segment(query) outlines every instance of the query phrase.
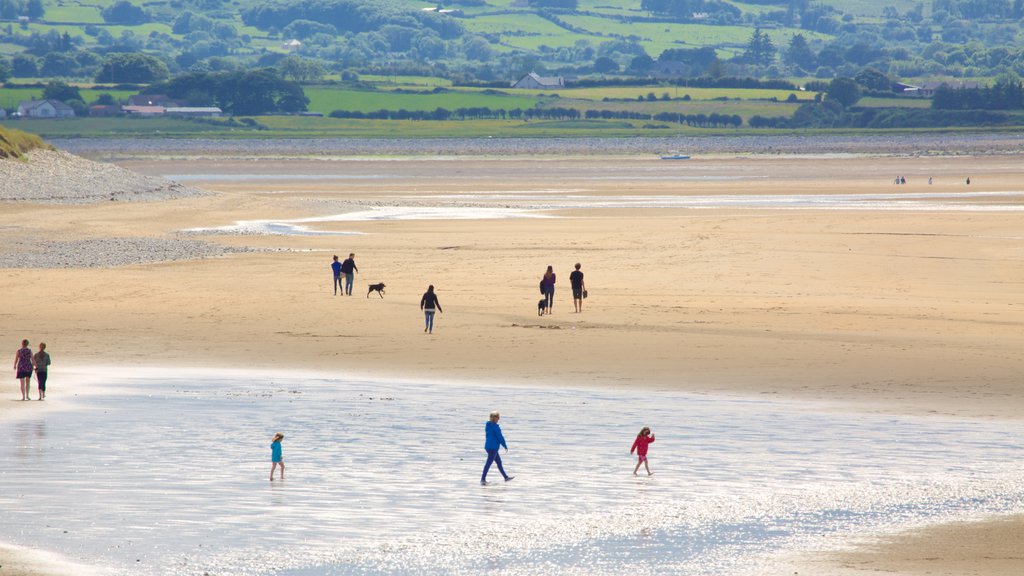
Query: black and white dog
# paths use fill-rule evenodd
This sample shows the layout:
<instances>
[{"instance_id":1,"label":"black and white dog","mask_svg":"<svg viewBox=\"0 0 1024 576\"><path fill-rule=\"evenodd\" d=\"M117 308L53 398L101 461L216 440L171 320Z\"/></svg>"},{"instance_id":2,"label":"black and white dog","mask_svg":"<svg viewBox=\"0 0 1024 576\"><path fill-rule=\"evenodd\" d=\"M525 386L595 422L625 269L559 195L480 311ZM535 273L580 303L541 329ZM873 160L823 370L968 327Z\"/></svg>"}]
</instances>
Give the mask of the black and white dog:
<instances>
[{"instance_id":1,"label":"black and white dog","mask_svg":"<svg viewBox=\"0 0 1024 576\"><path fill-rule=\"evenodd\" d=\"M370 284L369 289L367 295L367 299L371 293L375 291L379 294L382 299L384 297L384 293L385 283L379 283L375 284Z\"/></svg>"},{"instance_id":2,"label":"black and white dog","mask_svg":"<svg viewBox=\"0 0 1024 576\"><path fill-rule=\"evenodd\" d=\"M546 309L547 303L547 298L543 298L539 300L538 305L538 316L542 316L544 313Z\"/></svg>"}]
</instances>

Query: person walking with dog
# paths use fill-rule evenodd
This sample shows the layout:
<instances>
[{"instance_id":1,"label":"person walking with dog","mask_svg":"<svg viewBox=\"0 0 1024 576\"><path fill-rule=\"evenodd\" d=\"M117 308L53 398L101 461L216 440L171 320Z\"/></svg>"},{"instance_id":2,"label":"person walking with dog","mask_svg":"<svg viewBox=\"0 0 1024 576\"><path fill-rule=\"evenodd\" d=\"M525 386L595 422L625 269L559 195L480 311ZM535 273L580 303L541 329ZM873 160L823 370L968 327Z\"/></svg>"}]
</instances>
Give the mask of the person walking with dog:
<instances>
[{"instance_id":1,"label":"person walking with dog","mask_svg":"<svg viewBox=\"0 0 1024 576\"><path fill-rule=\"evenodd\" d=\"M435 293L433 285L429 285L427 290L421 298L420 307L424 312L425 316L425 327L424 332L432 334L433 323L434 319L435 309L443 313L441 306Z\"/></svg>"},{"instance_id":2,"label":"person walking with dog","mask_svg":"<svg viewBox=\"0 0 1024 576\"><path fill-rule=\"evenodd\" d=\"M354 280L354 274L359 271L354 260L354 253L350 253L348 258L341 264L341 271L345 276L345 294L351 297Z\"/></svg>"},{"instance_id":3,"label":"person walking with dog","mask_svg":"<svg viewBox=\"0 0 1024 576\"><path fill-rule=\"evenodd\" d=\"M344 287L341 276L342 272L342 265L339 261L339 257L334 254L331 266L333 277L333 285L334 295L338 296L339 289L344 296Z\"/></svg>"},{"instance_id":4,"label":"person walking with dog","mask_svg":"<svg viewBox=\"0 0 1024 576\"><path fill-rule=\"evenodd\" d=\"M649 445L655 442L655 438L649 427L644 426L637 436L630 450L631 456L635 451L638 457L638 461L632 475L636 475L642 463L643 464L649 476L654 474L650 469L647 456Z\"/></svg>"},{"instance_id":5,"label":"person walking with dog","mask_svg":"<svg viewBox=\"0 0 1024 576\"><path fill-rule=\"evenodd\" d=\"M554 292L555 290L556 276L553 271L553 267L549 265L541 280L540 285L541 290L545 297L546 302L545 311L548 314L552 314Z\"/></svg>"},{"instance_id":6,"label":"person walking with dog","mask_svg":"<svg viewBox=\"0 0 1024 576\"><path fill-rule=\"evenodd\" d=\"M504 471L502 462L499 452L499 447L504 447L507 455L508 448L507 444L503 436L499 425L500 415L499 411L492 411L489 420L485 426L485 450L487 454L487 460L484 467L481 478L481 485L487 485L487 475L492 463L497 465L497 467L506 482L511 481L514 477L510 476Z\"/></svg>"},{"instance_id":7,"label":"person walking with dog","mask_svg":"<svg viewBox=\"0 0 1024 576\"><path fill-rule=\"evenodd\" d=\"M581 271L581 263L575 263L575 269L569 276L572 291L574 304L576 313L580 313L582 310L582 302L585 296L586 290L584 279L584 275Z\"/></svg>"}]
</instances>

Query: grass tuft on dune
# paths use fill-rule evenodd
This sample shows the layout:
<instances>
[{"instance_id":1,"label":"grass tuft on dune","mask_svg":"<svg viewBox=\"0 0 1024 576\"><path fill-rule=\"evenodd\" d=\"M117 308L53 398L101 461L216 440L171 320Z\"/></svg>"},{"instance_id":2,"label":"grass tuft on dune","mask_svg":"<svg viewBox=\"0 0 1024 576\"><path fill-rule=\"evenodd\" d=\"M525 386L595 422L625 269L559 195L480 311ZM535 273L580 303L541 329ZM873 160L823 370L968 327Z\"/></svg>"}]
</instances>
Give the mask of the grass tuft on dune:
<instances>
[{"instance_id":1,"label":"grass tuft on dune","mask_svg":"<svg viewBox=\"0 0 1024 576\"><path fill-rule=\"evenodd\" d=\"M50 145L46 144L41 137L18 130L0 126L0 159L21 159L28 151L39 148L46 149L53 149Z\"/></svg>"}]
</instances>

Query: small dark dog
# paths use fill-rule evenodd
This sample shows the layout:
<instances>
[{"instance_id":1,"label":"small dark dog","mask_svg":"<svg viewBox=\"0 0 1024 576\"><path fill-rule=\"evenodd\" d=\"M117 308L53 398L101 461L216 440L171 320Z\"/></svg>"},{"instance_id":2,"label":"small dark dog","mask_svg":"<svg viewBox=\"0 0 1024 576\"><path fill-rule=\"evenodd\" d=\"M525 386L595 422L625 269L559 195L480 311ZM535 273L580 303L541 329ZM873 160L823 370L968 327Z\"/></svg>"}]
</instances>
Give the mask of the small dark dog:
<instances>
[{"instance_id":1,"label":"small dark dog","mask_svg":"<svg viewBox=\"0 0 1024 576\"><path fill-rule=\"evenodd\" d=\"M546 298L543 298L539 300L538 305L538 316L542 316L546 310L547 300Z\"/></svg>"},{"instance_id":2,"label":"small dark dog","mask_svg":"<svg viewBox=\"0 0 1024 576\"><path fill-rule=\"evenodd\" d=\"M385 283L378 283L376 284L370 284L369 289L367 295L367 299L371 293L375 291L383 298L385 291L384 293Z\"/></svg>"}]
</instances>

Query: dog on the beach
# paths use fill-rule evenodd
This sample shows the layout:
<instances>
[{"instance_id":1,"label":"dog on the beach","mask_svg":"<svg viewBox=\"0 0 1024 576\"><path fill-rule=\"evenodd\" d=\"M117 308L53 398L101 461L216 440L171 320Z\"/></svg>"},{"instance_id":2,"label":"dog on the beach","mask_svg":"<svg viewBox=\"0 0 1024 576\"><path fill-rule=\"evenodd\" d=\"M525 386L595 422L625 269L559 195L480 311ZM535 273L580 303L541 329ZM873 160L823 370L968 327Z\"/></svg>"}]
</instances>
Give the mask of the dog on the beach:
<instances>
[{"instance_id":1,"label":"dog on the beach","mask_svg":"<svg viewBox=\"0 0 1024 576\"><path fill-rule=\"evenodd\" d=\"M546 298L543 298L539 300L538 305L538 316L542 316L546 310L547 300Z\"/></svg>"},{"instance_id":2,"label":"dog on the beach","mask_svg":"<svg viewBox=\"0 0 1024 576\"><path fill-rule=\"evenodd\" d=\"M367 299L371 293L375 291L379 294L382 299L384 297L384 293L385 283L379 283L375 284L369 284L369 289L367 295Z\"/></svg>"}]
</instances>

